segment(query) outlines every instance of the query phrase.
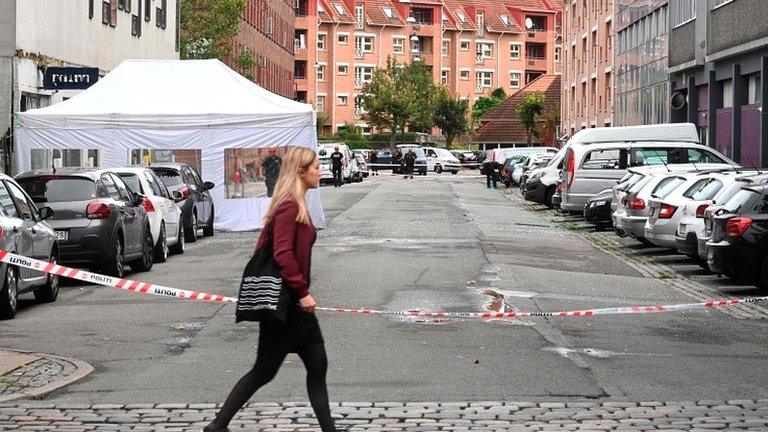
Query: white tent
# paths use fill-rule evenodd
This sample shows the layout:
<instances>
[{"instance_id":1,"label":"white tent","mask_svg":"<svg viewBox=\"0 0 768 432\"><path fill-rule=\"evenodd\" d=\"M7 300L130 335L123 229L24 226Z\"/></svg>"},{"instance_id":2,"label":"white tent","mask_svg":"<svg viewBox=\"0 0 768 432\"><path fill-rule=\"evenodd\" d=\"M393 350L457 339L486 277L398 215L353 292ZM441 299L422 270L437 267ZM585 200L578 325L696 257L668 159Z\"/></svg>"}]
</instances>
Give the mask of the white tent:
<instances>
[{"instance_id":1,"label":"white tent","mask_svg":"<svg viewBox=\"0 0 768 432\"><path fill-rule=\"evenodd\" d=\"M225 184L225 150L291 146L300 146L316 149L317 142L314 113L311 106L275 95L241 76L218 60L126 60L91 88L70 99L46 108L27 111L19 114L20 126L17 132L18 171L31 170L31 149L95 149L103 153L103 167L125 166L128 162L129 151L135 149L177 150L186 149L201 150L203 180L212 181L216 186L212 191L215 207L215 227L222 230L241 231L260 228L263 214L269 203L269 198L249 198L227 199ZM313 219L317 227L325 227L319 191L314 190L307 195Z\"/></svg>"}]
</instances>

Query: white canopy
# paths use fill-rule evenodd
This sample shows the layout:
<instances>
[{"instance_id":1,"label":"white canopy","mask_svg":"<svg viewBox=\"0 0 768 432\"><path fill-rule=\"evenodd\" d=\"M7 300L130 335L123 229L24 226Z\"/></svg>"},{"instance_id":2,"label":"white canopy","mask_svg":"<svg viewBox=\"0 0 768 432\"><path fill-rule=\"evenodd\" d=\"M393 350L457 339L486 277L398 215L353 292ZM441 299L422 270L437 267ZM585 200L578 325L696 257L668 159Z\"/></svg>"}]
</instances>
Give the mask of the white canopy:
<instances>
[{"instance_id":1,"label":"white canopy","mask_svg":"<svg viewBox=\"0 0 768 432\"><path fill-rule=\"evenodd\" d=\"M48 107L20 113L17 146L18 167L21 172L31 169L31 149L95 149L103 152L105 168L128 165L129 149L179 150L193 149L201 151L203 180L211 181L217 186L211 191L216 209L215 228L225 230L240 231L260 228L262 216L269 203L268 198L248 198L226 199L225 150L296 146L317 149L314 111L310 105L293 101L267 91L237 73L218 60L126 60L92 87L69 100ZM324 227L325 223L318 190L307 194L313 219L317 227Z\"/></svg>"}]
</instances>

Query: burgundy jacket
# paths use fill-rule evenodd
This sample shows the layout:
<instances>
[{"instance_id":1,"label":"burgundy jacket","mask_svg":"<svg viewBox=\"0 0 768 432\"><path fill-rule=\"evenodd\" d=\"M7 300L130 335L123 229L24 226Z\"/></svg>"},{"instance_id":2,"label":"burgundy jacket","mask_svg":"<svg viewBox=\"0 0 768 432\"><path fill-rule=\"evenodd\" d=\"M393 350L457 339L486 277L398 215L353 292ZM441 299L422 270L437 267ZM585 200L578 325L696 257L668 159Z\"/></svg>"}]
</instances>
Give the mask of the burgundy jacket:
<instances>
[{"instance_id":1,"label":"burgundy jacket","mask_svg":"<svg viewBox=\"0 0 768 432\"><path fill-rule=\"evenodd\" d=\"M262 247L270 230L273 230L273 255L276 262L281 269L282 278L291 292L294 298L301 299L309 294L310 269L312 248L316 238L316 229L311 222L307 225L295 221L298 213L298 205L294 199L286 199L277 209L271 221L264 227L257 243L257 249Z\"/></svg>"}]
</instances>

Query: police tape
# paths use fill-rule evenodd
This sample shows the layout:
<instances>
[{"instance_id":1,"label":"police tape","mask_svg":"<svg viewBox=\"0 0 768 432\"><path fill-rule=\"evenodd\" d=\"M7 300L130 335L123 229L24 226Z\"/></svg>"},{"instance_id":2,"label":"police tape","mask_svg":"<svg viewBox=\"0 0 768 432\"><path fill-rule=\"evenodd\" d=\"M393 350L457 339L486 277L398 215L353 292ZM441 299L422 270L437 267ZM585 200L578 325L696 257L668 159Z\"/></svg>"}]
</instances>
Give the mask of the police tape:
<instances>
[{"instance_id":1,"label":"police tape","mask_svg":"<svg viewBox=\"0 0 768 432\"><path fill-rule=\"evenodd\" d=\"M387 311L364 308L337 308L317 307L318 311L333 313L431 318L497 320L534 317L588 317L606 315L647 314L702 309L710 309L752 303L768 302L768 296L762 297L721 299L710 299L705 302L664 305L653 305L542 312L511 311L503 312L439 312L414 309L405 311ZM233 304L238 302L236 298L220 295L181 289L98 274L27 257L5 251L0 249L0 261L11 265L100 285L138 293L215 303Z\"/></svg>"}]
</instances>

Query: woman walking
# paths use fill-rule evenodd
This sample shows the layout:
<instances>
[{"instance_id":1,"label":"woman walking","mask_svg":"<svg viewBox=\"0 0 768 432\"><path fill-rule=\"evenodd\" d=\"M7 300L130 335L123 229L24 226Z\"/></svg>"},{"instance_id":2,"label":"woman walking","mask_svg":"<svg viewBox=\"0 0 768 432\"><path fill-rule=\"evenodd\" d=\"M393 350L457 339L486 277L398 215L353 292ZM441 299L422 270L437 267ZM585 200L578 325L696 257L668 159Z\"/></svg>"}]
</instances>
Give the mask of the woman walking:
<instances>
[{"instance_id":1,"label":"woman walking","mask_svg":"<svg viewBox=\"0 0 768 432\"><path fill-rule=\"evenodd\" d=\"M273 379L288 353L297 353L307 369L307 386L310 402L323 432L336 432L330 411L326 383L327 360L323 337L315 313L316 302L309 292L311 252L316 236L316 231L309 214L305 196L307 190L318 187L322 174L319 161L314 151L306 148L291 148L286 153L272 199L264 220L264 227L257 243L257 248L265 247L267 242L271 239L274 258L281 270L281 275L291 294L291 301L285 321L261 321L256 363L253 368L241 378L232 390L214 421L204 428L204 432L214 432L227 431L228 425L236 413L258 389Z\"/></svg>"}]
</instances>

